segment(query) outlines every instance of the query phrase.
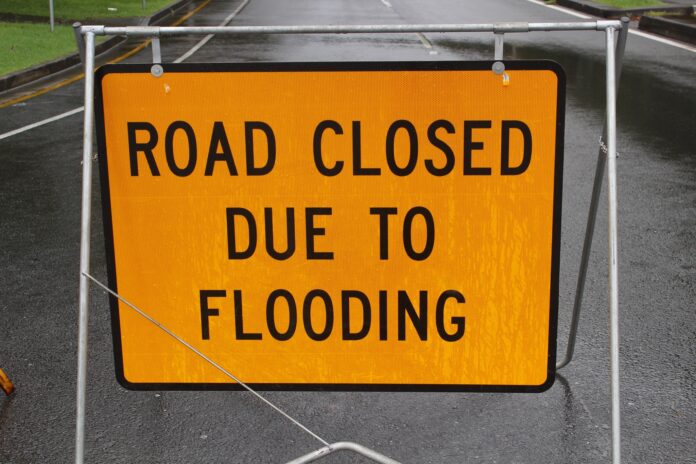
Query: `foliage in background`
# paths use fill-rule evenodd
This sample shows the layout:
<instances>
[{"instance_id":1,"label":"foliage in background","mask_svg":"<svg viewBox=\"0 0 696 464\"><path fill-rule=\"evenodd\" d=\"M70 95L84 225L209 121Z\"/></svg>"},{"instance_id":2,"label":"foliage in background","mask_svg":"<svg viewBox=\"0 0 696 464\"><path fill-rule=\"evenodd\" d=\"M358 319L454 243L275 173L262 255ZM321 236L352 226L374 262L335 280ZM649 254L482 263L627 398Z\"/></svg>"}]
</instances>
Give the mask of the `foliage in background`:
<instances>
[{"instance_id":1,"label":"foliage in background","mask_svg":"<svg viewBox=\"0 0 696 464\"><path fill-rule=\"evenodd\" d=\"M54 0L54 10L55 18L65 20L82 20L88 18L109 18L124 17L147 16L171 3L175 0L146 0L146 8L142 9L142 0ZM0 13L9 13L49 17L49 0L0 0Z\"/></svg>"}]
</instances>

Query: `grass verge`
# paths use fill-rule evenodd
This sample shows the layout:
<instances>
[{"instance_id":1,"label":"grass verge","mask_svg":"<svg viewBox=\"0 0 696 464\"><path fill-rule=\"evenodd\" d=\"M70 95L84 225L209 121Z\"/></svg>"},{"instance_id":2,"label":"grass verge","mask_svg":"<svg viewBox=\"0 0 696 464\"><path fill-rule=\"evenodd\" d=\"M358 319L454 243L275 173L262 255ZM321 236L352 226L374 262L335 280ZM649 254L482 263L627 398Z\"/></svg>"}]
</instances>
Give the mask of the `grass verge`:
<instances>
[{"instance_id":1,"label":"grass verge","mask_svg":"<svg viewBox=\"0 0 696 464\"><path fill-rule=\"evenodd\" d=\"M44 62L52 60L76 51L76 44L72 26L57 25L53 34L47 24L23 23L14 23L0 22L0 76ZM97 41L105 39L98 36Z\"/></svg>"},{"instance_id":2,"label":"grass verge","mask_svg":"<svg viewBox=\"0 0 696 464\"><path fill-rule=\"evenodd\" d=\"M58 58L76 52L76 45L71 25L55 25L55 32L50 32L48 23L49 5L48 0L0 0L0 13L45 17L47 21L40 23L14 22L0 22L0 76ZM173 3L176 0L145 0L145 9L142 8L144 0L54 0L55 19L68 22L79 20L147 16ZM103 41L106 37L97 37L97 41Z\"/></svg>"},{"instance_id":3,"label":"grass verge","mask_svg":"<svg viewBox=\"0 0 696 464\"><path fill-rule=\"evenodd\" d=\"M172 3L174 0L145 0L146 8L142 8L143 0L54 0L54 12L55 18L63 20L83 20L89 18L112 18L146 16ZM0 13L5 13L49 17L49 2L45 0L0 0Z\"/></svg>"},{"instance_id":4,"label":"grass verge","mask_svg":"<svg viewBox=\"0 0 696 464\"><path fill-rule=\"evenodd\" d=\"M610 6L618 8L626 9L659 6L666 6L666 4L659 0L591 0L597 3L604 4Z\"/></svg>"}]
</instances>

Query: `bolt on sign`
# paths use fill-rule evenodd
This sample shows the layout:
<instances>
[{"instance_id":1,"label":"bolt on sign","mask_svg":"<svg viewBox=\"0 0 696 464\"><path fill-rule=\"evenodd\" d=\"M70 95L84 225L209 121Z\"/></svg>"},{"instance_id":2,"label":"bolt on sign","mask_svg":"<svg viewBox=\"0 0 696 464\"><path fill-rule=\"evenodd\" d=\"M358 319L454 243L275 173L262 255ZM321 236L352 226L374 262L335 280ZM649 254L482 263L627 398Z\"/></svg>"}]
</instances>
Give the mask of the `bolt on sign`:
<instances>
[{"instance_id":1,"label":"bolt on sign","mask_svg":"<svg viewBox=\"0 0 696 464\"><path fill-rule=\"evenodd\" d=\"M257 389L501 391L537 392L549 388L554 379L558 288L565 79L560 66L548 61L506 62L509 85L491 71L492 62L205 64L165 65L161 77L152 76L149 65L116 65L100 68L97 81L98 135L109 282L111 288L239 378ZM133 310L111 298L117 378L131 389L235 389L240 387Z\"/></svg>"}]
</instances>

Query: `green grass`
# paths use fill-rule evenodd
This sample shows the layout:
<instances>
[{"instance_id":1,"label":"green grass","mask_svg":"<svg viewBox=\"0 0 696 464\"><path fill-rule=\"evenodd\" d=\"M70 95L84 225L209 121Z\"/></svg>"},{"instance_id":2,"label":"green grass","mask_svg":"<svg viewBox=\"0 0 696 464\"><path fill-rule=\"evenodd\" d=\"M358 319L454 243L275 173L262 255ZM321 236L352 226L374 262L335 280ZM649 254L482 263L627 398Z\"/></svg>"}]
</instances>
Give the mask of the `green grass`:
<instances>
[{"instance_id":1,"label":"green grass","mask_svg":"<svg viewBox=\"0 0 696 464\"><path fill-rule=\"evenodd\" d=\"M596 3L600 3L619 8L628 9L633 8L637 8L659 6L665 6L666 4L659 0L592 0Z\"/></svg>"},{"instance_id":2,"label":"green grass","mask_svg":"<svg viewBox=\"0 0 696 464\"><path fill-rule=\"evenodd\" d=\"M81 20L89 18L98 18L146 16L174 2L174 0L146 0L146 9L142 10L142 0L54 0L54 14L57 19L68 20ZM9 13L49 17L49 0L0 0L0 13Z\"/></svg>"},{"instance_id":3,"label":"green grass","mask_svg":"<svg viewBox=\"0 0 696 464\"><path fill-rule=\"evenodd\" d=\"M55 26L55 32L51 33L48 24L16 23L10 23L0 22L0 75L6 74L66 55L76 51L76 45L72 27L59 25Z\"/></svg>"},{"instance_id":4,"label":"green grass","mask_svg":"<svg viewBox=\"0 0 696 464\"><path fill-rule=\"evenodd\" d=\"M75 52L76 48L72 27L68 25L56 25L55 32L51 33L48 25L49 5L48 0L0 0L0 13L5 13L46 17L45 23L16 23L0 22L0 76ZM146 0L146 9L142 10L142 0L54 0L55 16L57 20L70 21L76 20L141 16L147 16L172 3L176 0ZM97 37L99 42L104 37Z\"/></svg>"}]
</instances>

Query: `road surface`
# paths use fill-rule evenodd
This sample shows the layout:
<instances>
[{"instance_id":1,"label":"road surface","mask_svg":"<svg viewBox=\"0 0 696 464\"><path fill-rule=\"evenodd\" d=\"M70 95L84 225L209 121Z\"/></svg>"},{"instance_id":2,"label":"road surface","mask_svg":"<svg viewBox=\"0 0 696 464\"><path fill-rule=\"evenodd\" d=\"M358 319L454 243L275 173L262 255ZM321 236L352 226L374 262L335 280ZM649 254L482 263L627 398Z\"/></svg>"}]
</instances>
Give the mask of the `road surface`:
<instances>
[{"instance_id":1,"label":"road surface","mask_svg":"<svg viewBox=\"0 0 696 464\"><path fill-rule=\"evenodd\" d=\"M621 358L624 463L696 462L696 176L694 133L696 121L696 52L631 34L628 44L618 107ZM71 462L74 450L75 394L82 134L80 113L5 138L1 135L82 106L82 81L0 110L0 365L17 385L14 396L0 399L0 463ZM264 395L328 441L352 440L405 463L562 463L609 462L611 453L609 394L606 201L602 199L575 358L548 392L537 394L294 392L269 392ZM284 462L319 448L321 444L246 392L135 392L122 389L115 380L108 303L105 293L92 287L86 461L105 463L217 463ZM568 77L559 322L559 354L564 351L604 109L604 35L597 33L520 33L506 36L506 59L550 58L562 64ZM492 59L493 34L376 35L215 37L185 61L302 61L467 60ZM234 25L307 24L382 24L580 20L568 13L526 0L297 0L290 2L252 0L230 23ZM93 201L92 270L104 282L106 271L99 196ZM242 2L214 0L185 24L217 25ZM200 38L163 38L163 60L173 61L192 48ZM368 462L349 454L334 454L322 463ZM126 61L149 62L149 49Z\"/></svg>"}]
</instances>

